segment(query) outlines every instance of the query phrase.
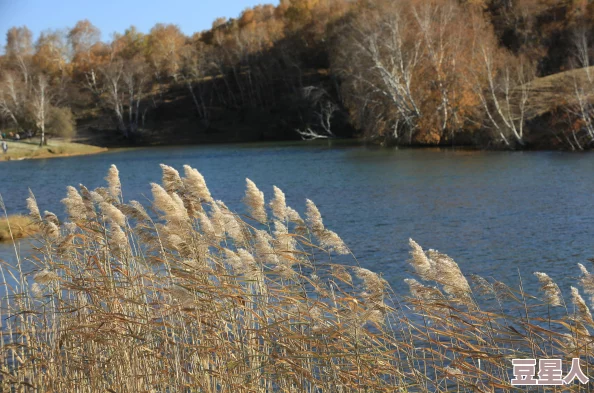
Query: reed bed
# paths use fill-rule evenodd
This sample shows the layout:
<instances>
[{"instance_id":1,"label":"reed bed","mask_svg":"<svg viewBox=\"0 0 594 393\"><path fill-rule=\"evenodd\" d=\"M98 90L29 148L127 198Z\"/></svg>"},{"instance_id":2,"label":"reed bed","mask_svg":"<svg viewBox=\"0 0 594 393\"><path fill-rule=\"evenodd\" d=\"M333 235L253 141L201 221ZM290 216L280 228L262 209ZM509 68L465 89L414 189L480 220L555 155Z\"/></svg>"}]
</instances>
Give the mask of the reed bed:
<instances>
[{"instance_id":1,"label":"reed bed","mask_svg":"<svg viewBox=\"0 0 594 393\"><path fill-rule=\"evenodd\" d=\"M537 273L543 292L531 295L498 282L479 277L467 278L451 258L434 250L425 251L411 239L410 265L417 278L406 279L411 296L399 299L381 276L360 266L344 242L325 225L315 204L307 200L304 217L286 204L284 192L275 187L273 198L267 203L262 192L248 179L244 201L250 214L239 215L212 197L200 172L185 165L183 178L175 168L163 165L163 184L152 184L153 204L146 207L135 201L125 202L116 166L109 168L106 187L93 190L69 187L64 202L69 218L63 223L52 212L41 213L33 194L27 199L31 220L41 228L38 248L30 260L36 268L31 272L23 272L23 262L17 254L17 266L0 265L5 294L1 306L0 381L1 391L36 392L280 392L511 391L511 358L580 358L586 375L592 367L592 337L588 331L594 324L588 305L575 287L567 304L555 283L545 273ZM583 266L579 282L585 295L594 296L594 279ZM553 387L555 391L584 389L584 385L574 384Z\"/></svg>"},{"instance_id":2,"label":"reed bed","mask_svg":"<svg viewBox=\"0 0 594 393\"><path fill-rule=\"evenodd\" d=\"M39 232L39 228L32 221L27 215L11 215L9 216L0 217L0 242L13 241L13 240L31 236Z\"/></svg>"}]
</instances>

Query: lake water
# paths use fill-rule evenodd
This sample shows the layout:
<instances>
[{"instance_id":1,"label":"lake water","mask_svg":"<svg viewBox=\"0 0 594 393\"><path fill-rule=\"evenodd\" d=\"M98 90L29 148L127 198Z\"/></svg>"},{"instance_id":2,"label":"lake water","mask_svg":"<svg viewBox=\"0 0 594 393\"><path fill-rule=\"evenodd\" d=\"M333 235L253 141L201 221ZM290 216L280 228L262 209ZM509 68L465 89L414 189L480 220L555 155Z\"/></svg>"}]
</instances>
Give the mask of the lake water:
<instances>
[{"instance_id":1,"label":"lake water","mask_svg":"<svg viewBox=\"0 0 594 393\"><path fill-rule=\"evenodd\" d=\"M403 279L411 276L408 264L408 238L412 237L425 248L433 248L452 256L465 272L494 277L511 284L518 282L518 272L529 286L535 286L534 271L548 272L565 290L579 275L578 262L591 266L587 259L594 256L594 213L592 202L594 191L594 155L556 152L488 152L445 150L384 149L323 142L319 143L263 144L153 148L117 151L93 156L10 162L0 164L0 192L10 213L24 213L28 187L36 194L41 210L50 210L63 217L65 213L60 201L65 195L66 186L83 184L90 188L104 185L104 178L111 163L116 164L120 171L124 197L147 203L150 198L150 182L160 182L160 162L181 169L184 163L195 167L204 175L214 198L223 200L232 209L241 209L246 177L252 179L269 199L274 184L284 190L289 205L303 213L306 197L316 202L328 227L341 235L363 266L383 274L398 292L404 291ZM1 245L0 257L6 260L14 259L11 245Z\"/></svg>"}]
</instances>

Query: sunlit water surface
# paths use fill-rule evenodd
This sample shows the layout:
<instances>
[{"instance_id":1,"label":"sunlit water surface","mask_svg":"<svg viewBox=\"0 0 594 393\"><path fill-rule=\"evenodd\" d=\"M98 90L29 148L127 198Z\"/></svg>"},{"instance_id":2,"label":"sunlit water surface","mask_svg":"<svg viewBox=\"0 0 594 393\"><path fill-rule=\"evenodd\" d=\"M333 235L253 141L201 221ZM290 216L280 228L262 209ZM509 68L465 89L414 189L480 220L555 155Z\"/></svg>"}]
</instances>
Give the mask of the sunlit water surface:
<instances>
[{"instance_id":1,"label":"sunlit water surface","mask_svg":"<svg viewBox=\"0 0 594 393\"><path fill-rule=\"evenodd\" d=\"M408 239L413 238L425 248L433 248L452 256L465 272L496 278L510 284L517 284L520 274L528 290L536 287L533 271L548 272L566 290L579 274L576 264L580 262L590 267L587 258L594 257L594 213L592 202L594 191L594 155L553 152L488 152L443 150L380 149L325 143L259 144L157 148L118 151L93 156L11 162L0 164L0 192L10 213L26 213L25 200L29 188L35 193L42 211L49 210L64 218L64 209L60 201L65 195L65 186L83 184L90 188L104 185L104 178L110 163L119 167L125 198L149 203L151 182L160 182L160 162L181 169L184 163L196 168L205 176L214 198L223 200L231 208L241 210L246 176L252 179L269 199L274 184L285 191L289 205L303 213L306 197L315 201L322 213L327 227L339 233L358 258L362 266L382 273L398 293L404 293L403 279L412 276L408 264ZM14 264L13 245L0 245L0 257ZM24 256L30 251L26 241L19 245Z\"/></svg>"}]
</instances>

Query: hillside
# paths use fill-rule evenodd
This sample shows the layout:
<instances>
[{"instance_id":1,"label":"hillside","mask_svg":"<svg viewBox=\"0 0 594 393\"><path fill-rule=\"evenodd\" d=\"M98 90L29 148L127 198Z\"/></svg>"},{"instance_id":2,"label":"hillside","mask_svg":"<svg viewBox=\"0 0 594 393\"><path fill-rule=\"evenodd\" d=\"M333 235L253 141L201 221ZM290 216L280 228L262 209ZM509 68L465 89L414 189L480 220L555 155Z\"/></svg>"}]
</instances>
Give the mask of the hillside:
<instances>
[{"instance_id":1,"label":"hillside","mask_svg":"<svg viewBox=\"0 0 594 393\"><path fill-rule=\"evenodd\" d=\"M584 67L537 78L515 90L515 94L519 95L522 90L528 91L529 103L526 108L525 120L526 120L527 139L532 147L537 148L582 150L593 147L594 125L591 120L594 110L594 67Z\"/></svg>"},{"instance_id":2,"label":"hillside","mask_svg":"<svg viewBox=\"0 0 594 393\"><path fill-rule=\"evenodd\" d=\"M319 122L316 112L311 103L300 95L300 88L296 87L281 93L274 104L258 106L252 105L229 107L220 102L213 101L205 108L208 112L208 119L201 118L197 111L188 87L181 84L171 83L163 87L158 105L147 112L144 125L137 130L134 135L128 138L114 128L113 113L107 108L99 108L90 112L86 105L74 112L77 117L77 129L76 142L107 147L172 145L214 143L232 143L261 141L302 140L301 135L296 131L306 124ZM351 137L357 133L349 123L348 114L343 108L337 108L331 119L331 128L336 137ZM314 86L318 89L332 89L331 82L326 69L311 69L305 71L301 83L305 86ZM279 80L273 87L274 90L286 90ZM208 84L216 84L217 80L207 79L197 83ZM219 85L224 83L219 79Z\"/></svg>"},{"instance_id":3,"label":"hillside","mask_svg":"<svg viewBox=\"0 0 594 393\"><path fill-rule=\"evenodd\" d=\"M0 128L41 137L71 137L76 126L78 141L108 146L210 143L361 136L371 143L419 146L470 145L484 148L523 149L538 148L585 149L594 145L594 113L586 104L592 87L580 70L594 62L594 4L577 1L487 0L405 0L396 2L387 0L283 0L277 5L262 5L244 10L237 18L215 20L210 29L186 36L177 25L157 23L147 34L132 27L102 42L100 29L86 19L63 31L48 31L35 38L26 25L8 30L4 54L0 58Z\"/></svg>"},{"instance_id":4,"label":"hillside","mask_svg":"<svg viewBox=\"0 0 594 393\"><path fill-rule=\"evenodd\" d=\"M594 82L594 66L561 72L535 79L527 84L528 89L532 98L527 114L528 119L532 119L552 112L579 105L578 95L576 93L576 89L586 89L585 97L591 102L594 98L594 90L588 90Z\"/></svg>"}]
</instances>

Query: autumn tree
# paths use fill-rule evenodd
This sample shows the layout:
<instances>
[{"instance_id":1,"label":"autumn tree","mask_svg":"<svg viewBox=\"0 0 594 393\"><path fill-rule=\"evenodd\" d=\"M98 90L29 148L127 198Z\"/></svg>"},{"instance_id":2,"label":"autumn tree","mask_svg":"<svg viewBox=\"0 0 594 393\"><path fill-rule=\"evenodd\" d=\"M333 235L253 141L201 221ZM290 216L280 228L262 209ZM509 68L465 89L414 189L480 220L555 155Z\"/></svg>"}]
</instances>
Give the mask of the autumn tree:
<instances>
[{"instance_id":1,"label":"autumn tree","mask_svg":"<svg viewBox=\"0 0 594 393\"><path fill-rule=\"evenodd\" d=\"M40 145L46 144L48 134L57 135L73 135L75 130L75 121L69 108L65 107L63 79L53 78L53 85L52 79L38 69L31 73L25 81L23 74L16 71L8 70L3 70L0 74L0 118L4 118L19 132L32 132L40 136Z\"/></svg>"},{"instance_id":2,"label":"autumn tree","mask_svg":"<svg viewBox=\"0 0 594 393\"><path fill-rule=\"evenodd\" d=\"M285 16L289 22L289 24L292 29L296 29L311 22L315 16L316 7L321 0L281 0L281 6L286 7Z\"/></svg>"},{"instance_id":3,"label":"autumn tree","mask_svg":"<svg viewBox=\"0 0 594 393\"><path fill-rule=\"evenodd\" d=\"M155 72L158 77L165 76L177 79L180 66L180 62L181 48L186 44L186 37L181 31L178 26L170 24L158 24L153 27L148 35L147 48L148 57L149 61L153 67Z\"/></svg>"},{"instance_id":4,"label":"autumn tree","mask_svg":"<svg viewBox=\"0 0 594 393\"><path fill-rule=\"evenodd\" d=\"M526 142L526 134L525 129L531 94L531 87L529 83L535 76L533 64L522 56L514 55L504 48L500 48L494 36L490 34L485 34L490 28L481 18L475 17L472 22L476 46L473 53L474 67L469 68L476 94L480 100L483 111L482 125L491 132L494 141L501 142L507 147L523 146Z\"/></svg>"},{"instance_id":5,"label":"autumn tree","mask_svg":"<svg viewBox=\"0 0 594 393\"><path fill-rule=\"evenodd\" d=\"M8 57L15 56L24 56L31 55L33 51L33 41L32 32L25 26L21 27L13 27L8 30L6 37L6 41L5 52Z\"/></svg>"},{"instance_id":6,"label":"autumn tree","mask_svg":"<svg viewBox=\"0 0 594 393\"><path fill-rule=\"evenodd\" d=\"M453 139L459 131L465 128L479 102L466 75L466 63L472 61L473 37L465 29L465 22L474 11L471 7L463 7L450 0L431 2L409 0L404 2L379 2L368 8L361 6L340 29L333 54L333 69L343 80L343 96L356 124L367 130L369 134L404 143L435 144Z\"/></svg>"},{"instance_id":7,"label":"autumn tree","mask_svg":"<svg viewBox=\"0 0 594 393\"><path fill-rule=\"evenodd\" d=\"M131 60L137 58L143 57L147 49L147 39L146 35L140 32L133 26L127 28L123 34L115 33L111 44L113 55L126 60Z\"/></svg>"},{"instance_id":8,"label":"autumn tree","mask_svg":"<svg viewBox=\"0 0 594 393\"><path fill-rule=\"evenodd\" d=\"M212 22L211 26L212 30L213 30L226 24L227 22L227 18L225 17L218 17Z\"/></svg>"},{"instance_id":9,"label":"autumn tree","mask_svg":"<svg viewBox=\"0 0 594 393\"><path fill-rule=\"evenodd\" d=\"M117 59L100 67L100 71L103 83L101 99L114 116L117 128L127 139L136 131L143 120L147 108L143 104L143 100L149 91L150 85L150 76L145 61L141 58L137 58L125 62L121 59Z\"/></svg>"},{"instance_id":10,"label":"autumn tree","mask_svg":"<svg viewBox=\"0 0 594 393\"><path fill-rule=\"evenodd\" d=\"M212 67L209 61L211 54L211 48L199 41L191 45L186 45L181 51L181 60L180 75L192 98L198 117L208 124L209 113L208 109L206 93L206 85L212 83L206 79Z\"/></svg>"},{"instance_id":11,"label":"autumn tree","mask_svg":"<svg viewBox=\"0 0 594 393\"><path fill-rule=\"evenodd\" d=\"M100 67L100 72L103 78L103 87L104 93L102 97L107 105L112 111L114 115L117 129L127 135L128 130L124 123L124 102L122 92L123 94L123 71L124 65L122 61L116 60Z\"/></svg>"},{"instance_id":12,"label":"autumn tree","mask_svg":"<svg viewBox=\"0 0 594 393\"><path fill-rule=\"evenodd\" d=\"M5 54L0 57L0 113L3 123L20 130L36 129L42 134L55 134L54 127L71 130L72 116L113 117L114 127L127 137L143 129L149 109L174 100L195 112L201 125L208 126L229 114L241 121L260 111L268 114L296 136L307 137L330 136L341 131L336 126L349 116L349 124L371 139L402 144L488 143L513 148L531 145L528 127L533 101L532 78L567 69L584 68L568 84L569 94L558 93L569 129L562 136L571 148L586 148L594 143L594 73L590 68L593 58L594 4L583 0L370 0L281 0L279 5L261 5L245 9L236 19L217 18L209 29L186 37L176 25L156 24L147 35L132 26L103 43L100 30L88 20L79 21L71 30L44 31L34 43L32 32L25 27L14 27L7 32ZM154 119L160 122L161 113L156 111Z\"/></svg>"},{"instance_id":13,"label":"autumn tree","mask_svg":"<svg viewBox=\"0 0 594 393\"><path fill-rule=\"evenodd\" d=\"M41 33L35 45L35 53L33 57L33 63L37 68L50 75L58 77L68 73L69 63L69 51L66 39L66 32L57 30L55 31L46 31Z\"/></svg>"},{"instance_id":14,"label":"autumn tree","mask_svg":"<svg viewBox=\"0 0 594 393\"><path fill-rule=\"evenodd\" d=\"M88 20L86 19L80 21L69 31L67 36L69 45L70 45L75 63L89 61L91 49L101 40L101 31Z\"/></svg>"},{"instance_id":15,"label":"autumn tree","mask_svg":"<svg viewBox=\"0 0 594 393\"><path fill-rule=\"evenodd\" d=\"M8 30L6 38L5 54L10 65L19 69L26 84L29 82L30 72L30 62L33 51L33 41L32 32L25 26L21 27L14 27Z\"/></svg>"},{"instance_id":16,"label":"autumn tree","mask_svg":"<svg viewBox=\"0 0 594 393\"><path fill-rule=\"evenodd\" d=\"M148 105L143 105L143 100L149 92L150 88L150 74L148 71L148 66L142 57L137 57L134 59L130 60L124 65L122 74L125 93L124 95L127 101L127 109L128 115L126 136L128 136L138 130L140 123L144 124L144 117L148 109Z\"/></svg>"},{"instance_id":17,"label":"autumn tree","mask_svg":"<svg viewBox=\"0 0 594 393\"><path fill-rule=\"evenodd\" d=\"M17 129L22 130L25 125L26 119L27 89L19 77L19 73L5 69L0 75L0 115L14 125Z\"/></svg>"},{"instance_id":18,"label":"autumn tree","mask_svg":"<svg viewBox=\"0 0 594 393\"><path fill-rule=\"evenodd\" d=\"M46 76L42 74L37 76L36 80L34 81L33 90L30 103L31 107L32 116L35 122L35 125L40 134L40 146L45 145L46 143L46 125L49 121L51 112L51 96L50 87Z\"/></svg>"},{"instance_id":19,"label":"autumn tree","mask_svg":"<svg viewBox=\"0 0 594 393\"><path fill-rule=\"evenodd\" d=\"M67 40L72 56L72 64L74 71L73 75L75 82L86 88L96 96L99 94L99 77L98 68L107 62L111 53L109 46L101 43L101 31L89 21L85 19L78 22L67 34Z\"/></svg>"}]
</instances>

